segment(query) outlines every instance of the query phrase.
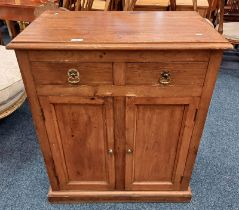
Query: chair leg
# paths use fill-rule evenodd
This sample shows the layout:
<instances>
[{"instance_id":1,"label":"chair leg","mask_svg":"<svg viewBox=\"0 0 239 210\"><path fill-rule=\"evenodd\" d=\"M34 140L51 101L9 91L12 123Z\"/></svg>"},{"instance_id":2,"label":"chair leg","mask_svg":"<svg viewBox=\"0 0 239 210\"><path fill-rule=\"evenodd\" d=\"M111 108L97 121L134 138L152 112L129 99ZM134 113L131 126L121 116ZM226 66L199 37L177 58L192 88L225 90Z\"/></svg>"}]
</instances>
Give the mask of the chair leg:
<instances>
[{"instance_id":1,"label":"chair leg","mask_svg":"<svg viewBox=\"0 0 239 210\"><path fill-rule=\"evenodd\" d=\"M9 36L12 38L16 37L18 33L15 26L15 22L13 21L6 20L7 28L8 28Z\"/></svg>"},{"instance_id":2,"label":"chair leg","mask_svg":"<svg viewBox=\"0 0 239 210\"><path fill-rule=\"evenodd\" d=\"M110 6L111 0L106 0L105 6L104 10L107 11L111 10L110 9Z\"/></svg>"},{"instance_id":3,"label":"chair leg","mask_svg":"<svg viewBox=\"0 0 239 210\"><path fill-rule=\"evenodd\" d=\"M6 23L9 35L10 37L14 36L12 34L11 28L11 24L10 21L7 20L5 21Z\"/></svg>"},{"instance_id":4,"label":"chair leg","mask_svg":"<svg viewBox=\"0 0 239 210\"><path fill-rule=\"evenodd\" d=\"M75 6L75 11L80 11L81 9L81 0L77 0Z\"/></svg>"}]
</instances>

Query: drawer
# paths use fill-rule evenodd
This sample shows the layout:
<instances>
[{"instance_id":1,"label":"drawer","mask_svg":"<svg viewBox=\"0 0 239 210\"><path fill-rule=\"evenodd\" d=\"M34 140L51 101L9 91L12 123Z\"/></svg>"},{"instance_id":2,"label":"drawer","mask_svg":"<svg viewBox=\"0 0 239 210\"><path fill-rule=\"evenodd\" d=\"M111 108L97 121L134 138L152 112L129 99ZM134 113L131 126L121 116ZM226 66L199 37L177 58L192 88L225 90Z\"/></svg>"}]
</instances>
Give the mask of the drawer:
<instances>
[{"instance_id":1,"label":"drawer","mask_svg":"<svg viewBox=\"0 0 239 210\"><path fill-rule=\"evenodd\" d=\"M165 83L169 85L197 85L202 86L204 82L205 77L208 63L206 62L174 62L168 63L155 62L151 63L127 63L127 68L125 73L126 83L128 85L157 85L161 83Z\"/></svg>"},{"instance_id":2,"label":"drawer","mask_svg":"<svg viewBox=\"0 0 239 210\"><path fill-rule=\"evenodd\" d=\"M31 65L33 77L37 85L63 85L76 83L82 85L88 85L109 84L113 84L113 80L112 63L68 63L64 62L60 63L52 62L32 62ZM71 73L68 72L71 70Z\"/></svg>"}]
</instances>

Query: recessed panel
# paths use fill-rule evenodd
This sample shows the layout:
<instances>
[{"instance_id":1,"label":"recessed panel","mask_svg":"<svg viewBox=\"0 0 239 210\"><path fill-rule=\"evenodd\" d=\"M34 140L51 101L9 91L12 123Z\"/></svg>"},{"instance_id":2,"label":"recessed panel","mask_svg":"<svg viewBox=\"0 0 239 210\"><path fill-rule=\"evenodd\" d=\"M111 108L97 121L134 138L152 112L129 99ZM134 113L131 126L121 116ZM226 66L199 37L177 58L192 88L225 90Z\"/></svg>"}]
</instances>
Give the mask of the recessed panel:
<instances>
[{"instance_id":1,"label":"recessed panel","mask_svg":"<svg viewBox=\"0 0 239 210\"><path fill-rule=\"evenodd\" d=\"M68 174L69 181L107 181L106 154L106 129L104 123L105 120L103 114L103 105L78 105L69 105L57 104L55 106L56 114L58 121L59 129L61 137L61 141L64 153L65 158L65 162Z\"/></svg>"},{"instance_id":2,"label":"recessed panel","mask_svg":"<svg viewBox=\"0 0 239 210\"><path fill-rule=\"evenodd\" d=\"M183 116L184 106L180 105L137 105L136 121L135 128L135 137L134 142L135 146L134 159L134 182L172 182L172 179L174 167L174 162L176 157L177 149L182 121Z\"/></svg>"}]
</instances>

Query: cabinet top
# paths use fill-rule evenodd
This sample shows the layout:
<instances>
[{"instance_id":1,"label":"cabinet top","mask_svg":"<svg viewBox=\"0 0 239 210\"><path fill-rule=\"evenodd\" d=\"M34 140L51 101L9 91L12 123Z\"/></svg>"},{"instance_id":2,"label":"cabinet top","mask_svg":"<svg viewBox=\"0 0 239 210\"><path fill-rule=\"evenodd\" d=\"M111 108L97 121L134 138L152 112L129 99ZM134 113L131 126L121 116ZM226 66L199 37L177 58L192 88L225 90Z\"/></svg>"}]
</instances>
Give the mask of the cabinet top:
<instances>
[{"instance_id":1,"label":"cabinet top","mask_svg":"<svg viewBox=\"0 0 239 210\"><path fill-rule=\"evenodd\" d=\"M52 11L48 11L44 13L32 23L8 45L8 48L15 49L84 49L95 50L99 49L146 50L191 49L228 49L232 47L226 39L225 39L208 24L205 19L195 12L168 12L104 12L96 11L74 12L62 11L56 12Z\"/></svg>"}]
</instances>

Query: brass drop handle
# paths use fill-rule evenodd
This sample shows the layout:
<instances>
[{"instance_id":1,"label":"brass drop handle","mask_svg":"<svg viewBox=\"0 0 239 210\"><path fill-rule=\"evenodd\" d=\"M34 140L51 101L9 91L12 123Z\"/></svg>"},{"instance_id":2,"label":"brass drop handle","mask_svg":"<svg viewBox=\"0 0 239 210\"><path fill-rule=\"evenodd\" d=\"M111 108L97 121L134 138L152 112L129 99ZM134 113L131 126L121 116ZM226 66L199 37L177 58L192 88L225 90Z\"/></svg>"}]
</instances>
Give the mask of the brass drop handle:
<instances>
[{"instance_id":1,"label":"brass drop handle","mask_svg":"<svg viewBox=\"0 0 239 210\"><path fill-rule=\"evenodd\" d=\"M134 153L133 152L133 150L129 148L128 150L127 148L127 153L130 154Z\"/></svg>"},{"instance_id":2,"label":"brass drop handle","mask_svg":"<svg viewBox=\"0 0 239 210\"><path fill-rule=\"evenodd\" d=\"M160 75L159 83L165 85L170 84L171 79L171 75L169 71L165 71L161 72L161 77Z\"/></svg>"},{"instance_id":3,"label":"brass drop handle","mask_svg":"<svg viewBox=\"0 0 239 210\"><path fill-rule=\"evenodd\" d=\"M71 84L78 84L80 81L80 75L78 70L76 69L69 69L67 73L68 77L68 82Z\"/></svg>"},{"instance_id":4,"label":"brass drop handle","mask_svg":"<svg viewBox=\"0 0 239 210\"><path fill-rule=\"evenodd\" d=\"M113 154L113 149L108 149L108 154L111 155Z\"/></svg>"}]
</instances>

